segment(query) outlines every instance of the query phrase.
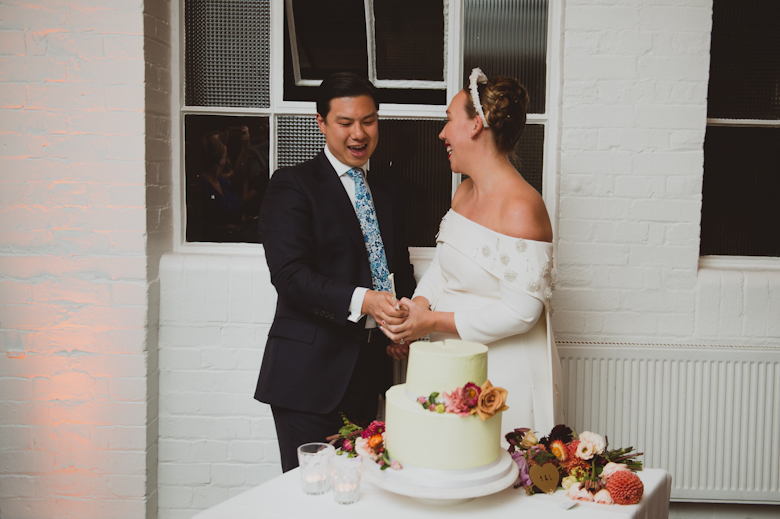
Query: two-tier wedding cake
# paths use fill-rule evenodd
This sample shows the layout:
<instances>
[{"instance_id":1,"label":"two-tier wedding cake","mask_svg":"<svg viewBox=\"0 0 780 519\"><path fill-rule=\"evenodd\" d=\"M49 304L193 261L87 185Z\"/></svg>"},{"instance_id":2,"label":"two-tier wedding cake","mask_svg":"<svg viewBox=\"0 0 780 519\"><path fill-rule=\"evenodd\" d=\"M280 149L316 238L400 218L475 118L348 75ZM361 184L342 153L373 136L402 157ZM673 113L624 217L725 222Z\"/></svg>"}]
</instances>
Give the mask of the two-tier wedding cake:
<instances>
[{"instance_id":1,"label":"two-tier wedding cake","mask_svg":"<svg viewBox=\"0 0 780 519\"><path fill-rule=\"evenodd\" d=\"M501 411L489 417L469 410L469 404L460 396L466 386L481 388L472 391L472 395L482 393L487 379L487 347L481 344L457 340L447 340L442 342L417 342L411 345L407 373L407 383L391 387L386 394L386 428L385 445L391 458L398 461L405 467L454 471L487 467L497 461L500 455L501 423ZM429 398L432 393L440 393L433 403ZM440 401L437 410L436 401Z\"/></svg>"}]
</instances>

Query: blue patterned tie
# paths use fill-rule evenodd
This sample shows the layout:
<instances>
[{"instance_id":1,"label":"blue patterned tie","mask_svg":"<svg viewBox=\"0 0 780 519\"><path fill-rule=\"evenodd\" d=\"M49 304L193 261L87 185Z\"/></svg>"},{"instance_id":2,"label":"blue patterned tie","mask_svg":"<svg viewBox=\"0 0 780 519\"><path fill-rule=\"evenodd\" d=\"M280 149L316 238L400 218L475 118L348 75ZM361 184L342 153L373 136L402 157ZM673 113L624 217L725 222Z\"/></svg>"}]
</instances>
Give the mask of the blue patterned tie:
<instances>
[{"instance_id":1,"label":"blue patterned tie","mask_svg":"<svg viewBox=\"0 0 780 519\"><path fill-rule=\"evenodd\" d=\"M373 286L374 290L392 292L389 280L389 271L384 248L372 199L364 181L361 168L353 168L347 172L355 181L356 210L362 230L370 264Z\"/></svg>"}]
</instances>

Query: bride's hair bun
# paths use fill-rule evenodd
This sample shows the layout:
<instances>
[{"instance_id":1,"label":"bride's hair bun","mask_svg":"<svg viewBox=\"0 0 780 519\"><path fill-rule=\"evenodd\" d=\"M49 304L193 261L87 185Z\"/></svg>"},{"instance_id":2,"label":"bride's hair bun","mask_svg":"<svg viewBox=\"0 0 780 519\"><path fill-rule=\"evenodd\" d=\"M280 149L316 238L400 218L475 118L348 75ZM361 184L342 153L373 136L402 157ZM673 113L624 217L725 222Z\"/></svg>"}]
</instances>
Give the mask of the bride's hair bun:
<instances>
[{"instance_id":1,"label":"bride's hair bun","mask_svg":"<svg viewBox=\"0 0 780 519\"><path fill-rule=\"evenodd\" d=\"M528 92L517 80L504 76L499 76L488 79L487 84L478 84L479 98L488 124L493 133L495 142L499 150L507 152L513 151L524 129L526 122L526 112L529 100ZM468 95L466 105L467 113L473 118L478 116L470 95Z\"/></svg>"}]
</instances>

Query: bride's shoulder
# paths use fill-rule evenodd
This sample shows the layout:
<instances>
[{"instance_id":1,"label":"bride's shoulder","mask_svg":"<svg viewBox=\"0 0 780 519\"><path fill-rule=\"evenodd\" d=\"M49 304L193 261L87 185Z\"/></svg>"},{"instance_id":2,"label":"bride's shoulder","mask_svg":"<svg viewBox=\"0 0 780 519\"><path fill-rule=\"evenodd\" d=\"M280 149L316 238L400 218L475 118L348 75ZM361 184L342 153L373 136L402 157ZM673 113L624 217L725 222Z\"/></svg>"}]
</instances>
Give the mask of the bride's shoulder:
<instances>
[{"instance_id":1,"label":"bride's shoulder","mask_svg":"<svg viewBox=\"0 0 780 519\"><path fill-rule=\"evenodd\" d=\"M473 189L473 181L470 177L461 182L456 191L453 197L451 204L452 208L457 211L461 205L464 200Z\"/></svg>"},{"instance_id":2,"label":"bride's shoulder","mask_svg":"<svg viewBox=\"0 0 780 519\"><path fill-rule=\"evenodd\" d=\"M531 189L513 193L506 198L501 211L502 215L501 223L502 233L514 237L543 242L553 242L552 227L543 199L535 189Z\"/></svg>"}]
</instances>

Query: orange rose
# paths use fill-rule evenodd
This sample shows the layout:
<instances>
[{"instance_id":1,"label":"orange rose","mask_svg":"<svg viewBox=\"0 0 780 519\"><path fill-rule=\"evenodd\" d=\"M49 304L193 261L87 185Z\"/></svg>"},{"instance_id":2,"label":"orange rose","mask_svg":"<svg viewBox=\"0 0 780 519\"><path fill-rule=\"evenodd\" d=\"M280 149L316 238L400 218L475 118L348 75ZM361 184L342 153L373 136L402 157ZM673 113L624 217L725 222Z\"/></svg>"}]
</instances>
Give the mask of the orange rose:
<instances>
[{"instance_id":1,"label":"orange rose","mask_svg":"<svg viewBox=\"0 0 780 519\"><path fill-rule=\"evenodd\" d=\"M368 443L370 448L374 449L383 442L383 438L381 434L376 434L372 436L369 439Z\"/></svg>"},{"instance_id":2,"label":"orange rose","mask_svg":"<svg viewBox=\"0 0 780 519\"><path fill-rule=\"evenodd\" d=\"M491 417L497 413L509 409L505 404L507 396L507 390L492 385L488 379L482 386L476 408L476 413L483 421Z\"/></svg>"}]
</instances>

